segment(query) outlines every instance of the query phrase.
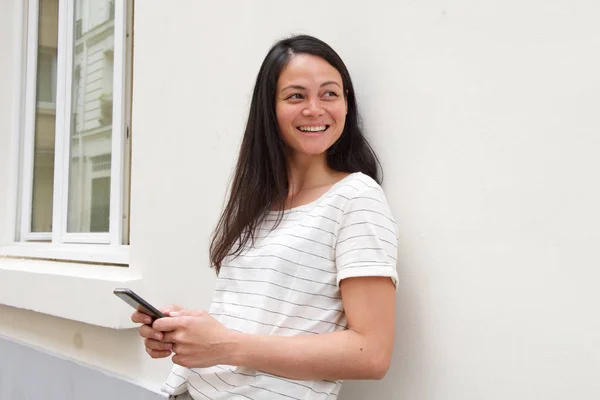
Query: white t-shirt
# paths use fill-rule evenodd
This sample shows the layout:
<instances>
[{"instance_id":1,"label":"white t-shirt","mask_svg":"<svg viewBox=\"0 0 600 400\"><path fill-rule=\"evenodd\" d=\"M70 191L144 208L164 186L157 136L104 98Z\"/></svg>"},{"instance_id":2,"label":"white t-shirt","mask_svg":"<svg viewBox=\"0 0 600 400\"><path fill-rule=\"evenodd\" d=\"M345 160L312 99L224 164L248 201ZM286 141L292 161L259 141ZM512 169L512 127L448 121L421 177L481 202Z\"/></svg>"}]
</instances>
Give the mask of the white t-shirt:
<instances>
[{"instance_id":1,"label":"white t-shirt","mask_svg":"<svg viewBox=\"0 0 600 400\"><path fill-rule=\"evenodd\" d=\"M290 336L319 334L346 329L347 324L339 287L340 281L345 278L371 276L390 277L397 286L396 256L397 252L397 228L381 187L371 178L361 173L353 173L335 184L320 198L308 204L285 211L283 220L273 229L278 212L270 213L259 230L254 246L246 248L238 257L227 257L222 264L209 313L229 329L252 334ZM172 394L179 394L188 390L193 399L250 399L255 400L292 399L335 399L343 382L325 380L303 381L288 379L240 366L221 365L209 368L188 369L175 364L162 390Z\"/></svg>"}]
</instances>

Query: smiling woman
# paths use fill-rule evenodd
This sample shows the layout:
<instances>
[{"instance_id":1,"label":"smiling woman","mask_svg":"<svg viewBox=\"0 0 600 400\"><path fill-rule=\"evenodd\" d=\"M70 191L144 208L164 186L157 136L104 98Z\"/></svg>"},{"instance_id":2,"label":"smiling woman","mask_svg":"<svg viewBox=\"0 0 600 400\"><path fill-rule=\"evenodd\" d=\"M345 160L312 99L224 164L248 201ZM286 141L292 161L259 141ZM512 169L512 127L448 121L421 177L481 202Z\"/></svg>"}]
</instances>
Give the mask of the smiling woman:
<instances>
[{"instance_id":1,"label":"smiling woman","mask_svg":"<svg viewBox=\"0 0 600 400\"><path fill-rule=\"evenodd\" d=\"M176 396L186 392L195 399L225 399L235 395L250 399L332 399L337 397L343 379L381 379L389 367L393 346L395 305L397 228L378 180L377 158L361 133L350 75L340 57L324 42L309 36L297 36L277 42L265 58L257 78L246 128L228 202L215 231L210 256L218 277L212 304L208 312L172 306L160 310L167 316L152 322L150 317L139 312L133 313L132 320L143 324L140 329L148 354L155 359L173 355L174 368L163 388Z\"/></svg>"}]
</instances>

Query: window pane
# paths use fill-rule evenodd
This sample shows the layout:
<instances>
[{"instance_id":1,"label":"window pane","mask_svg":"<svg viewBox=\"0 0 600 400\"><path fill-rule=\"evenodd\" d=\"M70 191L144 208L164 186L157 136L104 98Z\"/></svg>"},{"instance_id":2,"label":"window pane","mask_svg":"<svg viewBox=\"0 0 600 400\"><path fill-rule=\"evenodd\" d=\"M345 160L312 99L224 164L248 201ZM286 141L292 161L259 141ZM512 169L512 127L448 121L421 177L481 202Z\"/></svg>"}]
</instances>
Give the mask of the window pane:
<instances>
[{"instance_id":1,"label":"window pane","mask_svg":"<svg viewBox=\"0 0 600 400\"><path fill-rule=\"evenodd\" d=\"M39 25L37 67L37 90L35 122L34 168L33 177L31 232L52 232L52 214L54 171L54 161L56 102L56 71L58 24L58 0L39 0Z\"/></svg>"},{"instance_id":2,"label":"window pane","mask_svg":"<svg viewBox=\"0 0 600 400\"><path fill-rule=\"evenodd\" d=\"M114 24L114 3L109 0L77 0L75 6L75 24L73 50L73 63L70 162L68 213L68 232L108 232L109 226L112 131Z\"/></svg>"}]
</instances>

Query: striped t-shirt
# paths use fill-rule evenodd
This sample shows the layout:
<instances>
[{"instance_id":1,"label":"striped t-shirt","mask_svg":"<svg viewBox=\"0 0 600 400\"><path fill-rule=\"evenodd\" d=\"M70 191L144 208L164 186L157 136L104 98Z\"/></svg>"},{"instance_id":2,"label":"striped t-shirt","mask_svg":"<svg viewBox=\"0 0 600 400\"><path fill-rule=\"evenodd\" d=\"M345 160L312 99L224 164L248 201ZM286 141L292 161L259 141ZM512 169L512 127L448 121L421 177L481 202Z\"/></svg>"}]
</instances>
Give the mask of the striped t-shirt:
<instances>
[{"instance_id":1,"label":"striped t-shirt","mask_svg":"<svg viewBox=\"0 0 600 400\"><path fill-rule=\"evenodd\" d=\"M308 204L285 211L282 221L274 228L277 212L270 213L260 227L253 247L246 247L239 256L226 258L222 264L209 313L229 329L252 334L290 336L319 334L346 329L347 325L339 285L342 279L353 277L376 276L390 277L397 286L396 256L397 252L397 228L381 187L371 178L361 173L353 173L335 184L320 198ZM188 369L175 364L162 390L172 394L180 394L187 390L194 399L240 399L265 400L335 399L343 382L325 380L303 381L284 378L241 366L220 365L209 368Z\"/></svg>"}]
</instances>

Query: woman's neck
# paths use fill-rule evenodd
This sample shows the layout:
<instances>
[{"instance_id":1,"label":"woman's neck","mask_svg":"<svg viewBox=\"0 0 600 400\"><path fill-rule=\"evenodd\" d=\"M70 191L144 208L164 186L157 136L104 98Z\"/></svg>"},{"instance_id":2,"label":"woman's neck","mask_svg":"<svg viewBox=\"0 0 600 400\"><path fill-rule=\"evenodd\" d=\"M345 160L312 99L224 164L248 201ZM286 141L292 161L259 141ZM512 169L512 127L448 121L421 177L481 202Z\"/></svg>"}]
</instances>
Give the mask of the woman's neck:
<instances>
[{"instance_id":1,"label":"woman's neck","mask_svg":"<svg viewBox=\"0 0 600 400\"><path fill-rule=\"evenodd\" d=\"M315 200L327 191L334 184L348 175L348 173L336 171L327 166L326 155L324 154L319 156L310 156L295 157L288 159L288 192L284 207L284 209L287 209L306 204Z\"/></svg>"},{"instance_id":2,"label":"woman's neck","mask_svg":"<svg viewBox=\"0 0 600 400\"><path fill-rule=\"evenodd\" d=\"M321 157L296 157L288 161L288 182L289 186L288 197L292 197L301 192L329 184L334 180L337 173L330 168L327 164L324 155Z\"/></svg>"}]
</instances>

